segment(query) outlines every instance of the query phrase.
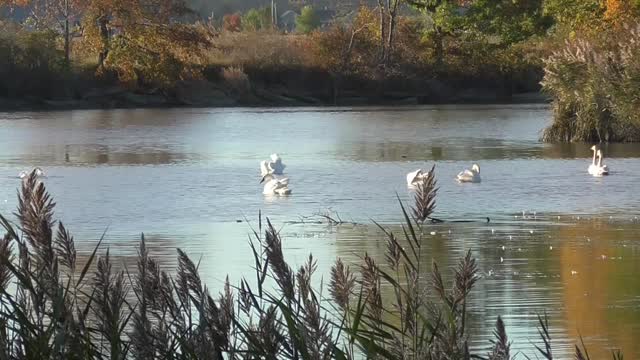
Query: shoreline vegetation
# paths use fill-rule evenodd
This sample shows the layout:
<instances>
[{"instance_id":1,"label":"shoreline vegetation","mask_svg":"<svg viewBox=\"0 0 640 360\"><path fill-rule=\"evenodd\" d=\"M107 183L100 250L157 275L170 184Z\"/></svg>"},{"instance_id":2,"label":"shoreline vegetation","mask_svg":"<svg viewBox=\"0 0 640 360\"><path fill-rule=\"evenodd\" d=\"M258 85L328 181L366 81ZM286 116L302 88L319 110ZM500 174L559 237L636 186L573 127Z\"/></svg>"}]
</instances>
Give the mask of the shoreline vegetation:
<instances>
[{"instance_id":1,"label":"shoreline vegetation","mask_svg":"<svg viewBox=\"0 0 640 360\"><path fill-rule=\"evenodd\" d=\"M421 263L424 242L435 205L437 186L434 171L417 187L412 207L407 211L401 202L404 235L398 236L379 224L386 237L386 263L377 263L365 253L360 264L348 265L337 259L332 268L328 285L313 286L316 261L311 254L297 271L288 264L283 254L280 234L268 219L253 231L249 245L255 264L255 279L241 279L235 287L228 278L219 297L213 297L199 276L198 267L183 251L177 249L178 267L175 273L165 271L148 253L143 235L140 241L136 269L129 269L113 262L103 236L89 256L78 257L72 233L54 218L55 203L34 170L21 184L16 225L1 215L0 220L6 232L0 243L0 357L10 359L366 359L474 359L511 360L517 354L550 360L555 357L547 314L539 315L536 354L515 353L508 338L508 326L498 316L493 336L485 350L474 352L469 347L472 336L468 331L467 304L472 288L480 280L475 259L469 250L453 270L453 276L447 280L435 261L431 264ZM589 360L588 352L581 339L576 339L575 359ZM382 300L382 286L393 289L391 298ZM622 360L622 352L613 349L612 359Z\"/></svg>"},{"instance_id":2,"label":"shoreline vegetation","mask_svg":"<svg viewBox=\"0 0 640 360\"><path fill-rule=\"evenodd\" d=\"M153 0L154 7L141 0L0 0L0 110L182 107L388 105L415 104L553 102L554 123L543 133L544 142L640 142L640 118L637 114L640 71L640 0L542 0L524 1L502 0L430 0L344 1L340 6L323 0L287 2L275 0L265 8L249 0L217 9L198 10L195 0Z\"/></svg>"}]
</instances>

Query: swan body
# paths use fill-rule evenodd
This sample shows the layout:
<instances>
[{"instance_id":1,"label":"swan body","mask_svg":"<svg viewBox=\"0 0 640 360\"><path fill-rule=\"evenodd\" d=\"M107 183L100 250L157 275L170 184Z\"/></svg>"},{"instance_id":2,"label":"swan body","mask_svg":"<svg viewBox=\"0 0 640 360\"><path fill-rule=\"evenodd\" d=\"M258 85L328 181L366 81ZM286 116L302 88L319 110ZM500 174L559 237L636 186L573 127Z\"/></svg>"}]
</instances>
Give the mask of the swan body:
<instances>
[{"instance_id":1,"label":"swan body","mask_svg":"<svg viewBox=\"0 0 640 360\"><path fill-rule=\"evenodd\" d=\"M261 176L265 177L264 176L273 172L273 170L270 165L270 162L266 160L264 160L260 162Z\"/></svg>"},{"instance_id":2,"label":"swan body","mask_svg":"<svg viewBox=\"0 0 640 360\"><path fill-rule=\"evenodd\" d=\"M288 188L289 180L288 178L279 179L269 173L263 177L260 183L264 183L263 194L266 195L287 195L291 194L291 190Z\"/></svg>"},{"instance_id":3,"label":"swan body","mask_svg":"<svg viewBox=\"0 0 640 360\"><path fill-rule=\"evenodd\" d=\"M597 150L596 155L597 153L598 160L597 165L596 163L593 172L589 172L594 176L604 176L609 174L609 168L607 165L603 164L602 163L603 156L601 150Z\"/></svg>"},{"instance_id":4,"label":"swan body","mask_svg":"<svg viewBox=\"0 0 640 360\"><path fill-rule=\"evenodd\" d=\"M425 172L424 173L422 169L418 169L414 171L407 174L406 178L408 187L413 187L418 185L426 180L429 175L429 172Z\"/></svg>"},{"instance_id":5,"label":"swan body","mask_svg":"<svg viewBox=\"0 0 640 360\"><path fill-rule=\"evenodd\" d=\"M270 160L265 160L260 163L261 173L263 177L268 174L282 175L285 167L286 167L282 162L281 157L275 153L270 155Z\"/></svg>"},{"instance_id":6,"label":"swan body","mask_svg":"<svg viewBox=\"0 0 640 360\"><path fill-rule=\"evenodd\" d=\"M30 172L25 171L21 171L19 174L19 178L24 179L25 179L29 176L31 172L35 172L36 176L39 177L44 177L45 175L44 171L41 168L37 167Z\"/></svg>"},{"instance_id":7,"label":"swan body","mask_svg":"<svg viewBox=\"0 0 640 360\"><path fill-rule=\"evenodd\" d=\"M456 178L457 181L463 183L461 182L477 183L481 182L480 172L480 168L479 165L474 163L471 169L466 169L458 174Z\"/></svg>"}]
</instances>

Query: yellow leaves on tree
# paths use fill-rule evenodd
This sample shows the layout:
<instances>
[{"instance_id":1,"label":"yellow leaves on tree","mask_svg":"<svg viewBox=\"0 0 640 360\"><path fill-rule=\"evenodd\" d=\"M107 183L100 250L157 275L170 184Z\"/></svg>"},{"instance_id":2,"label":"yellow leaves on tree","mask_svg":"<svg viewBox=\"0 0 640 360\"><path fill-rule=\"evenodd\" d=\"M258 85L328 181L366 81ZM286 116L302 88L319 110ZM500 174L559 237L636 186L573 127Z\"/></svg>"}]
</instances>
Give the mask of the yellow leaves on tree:
<instances>
[{"instance_id":1,"label":"yellow leaves on tree","mask_svg":"<svg viewBox=\"0 0 640 360\"><path fill-rule=\"evenodd\" d=\"M604 15L604 19L613 22L614 24L622 22L626 16L630 14L631 7L628 0L604 0L603 5L605 9Z\"/></svg>"},{"instance_id":2,"label":"yellow leaves on tree","mask_svg":"<svg viewBox=\"0 0 640 360\"><path fill-rule=\"evenodd\" d=\"M181 0L90 0L84 19L85 28L84 41L87 48L98 56L99 72L115 72L122 82L135 86L169 86L178 81L198 75L204 60L204 50L209 44L209 35L205 27L180 23L181 17L187 10Z\"/></svg>"},{"instance_id":3,"label":"yellow leaves on tree","mask_svg":"<svg viewBox=\"0 0 640 360\"><path fill-rule=\"evenodd\" d=\"M626 6L626 0L604 0L605 11L604 14L604 18L608 20L613 20L618 19L623 12Z\"/></svg>"}]
</instances>

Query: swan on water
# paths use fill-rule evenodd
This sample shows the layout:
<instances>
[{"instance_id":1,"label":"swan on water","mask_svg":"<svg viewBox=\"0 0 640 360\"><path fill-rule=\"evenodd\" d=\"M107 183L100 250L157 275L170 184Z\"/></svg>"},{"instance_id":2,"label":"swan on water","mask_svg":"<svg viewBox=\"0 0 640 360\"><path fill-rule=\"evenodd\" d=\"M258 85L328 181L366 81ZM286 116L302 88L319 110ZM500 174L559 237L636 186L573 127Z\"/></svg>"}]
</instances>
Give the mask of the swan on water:
<instances>
[{"instance_id":1,"label":"swan on water","mask_svg":"<svg viewBox=\"0 0 640 360\"><path fill-rule=\"evenodd\" d=\"M588 173L595 176L597 172L596 158L597 154L597 149L596 145L594 145L590 148L593 152L593 155L592 164L589 165L588 169Z\"/></svg>"},{"instance_id":2,"label":"swan on water","mask_svg":"<svg viewBox=\"0 0 640 360\"><path fill-rule=\"evenodd\" d=\"M607 175L609 174L609 170L608 166L602 163L603 157L602 153L600 149L598 149L596 153L598 158L598 161L596 165L595 163L595 169L593 173L590 173L594 176L602 176Z\"/></svg>"},{"instance_id":3,"label":"swan on water","mask_svg":"<svg viewBox=\"0 0 640 360\"><path fill-rule=\"evenodd\" d=\"M471 169L466 169L458 174L456 178L457 182L464 182L477 183L481 182L480 172L480 168L479 165L474 163Z\"/></svg>"},{"instance_id":4,"label":"swan on water","mask_svg":"<svg viewBox=\"0 0 640 360\"><path fill-rule=\"evenodd\" d=\"M260 163L261 173L263 177L268 174L282 175L285 167L286 167L282 162L281 157L275 153L270 155L270 160L265 160Z\"/></svg>"},{"instance_id":5,"label":"swan on water","mask_svg":"<svg viewBox=\"0 0 640 360\"><path fill-rule=\"evenodd\" d=\"M291 194L291 190L288 187L289 179L287 178L277 179L273 174L269 173L269 174L264 175L260 183L264 183L263 194L268 195L287 195Z\"/></svg>"},{"instance_id":6,"label":"swan on water","mask_svg":"<svg viewBox=\"0 0 640 360\"><path fill-rule=\"evenodd\" d=\"M414 187L420 184L426 180L429 175L429 171L425 172L421 169L418 169L414 171L407 174L406 178L408 187Z\"/></svg>"},{"instance_id":7,"label":"swan on water","mask_svg":"<svg viewBox=\"0 0 640 360\"><path fill-rule=\"evenodd\" d=\"M34 170L35 172L37 177L44 177L45 175L44 171L41 168L37 167L32 170L32 173ZM19 173L19 178L23 179L27 178L30 174L31 172L24 171L23 171Z\"/></svg>"}]
</instances>

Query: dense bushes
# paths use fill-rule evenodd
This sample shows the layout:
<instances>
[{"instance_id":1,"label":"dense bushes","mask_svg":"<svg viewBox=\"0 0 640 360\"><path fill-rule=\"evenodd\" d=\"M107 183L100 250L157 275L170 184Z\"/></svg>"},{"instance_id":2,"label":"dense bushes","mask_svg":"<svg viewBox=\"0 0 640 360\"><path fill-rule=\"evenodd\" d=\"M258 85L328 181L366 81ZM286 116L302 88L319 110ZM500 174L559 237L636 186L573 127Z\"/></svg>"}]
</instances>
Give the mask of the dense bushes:
<instances>
[{"instance_id":1,"label":"dense bushes","mask_svg":"<svg viewBox=\"0 0 640 360\"><path fill-rule=\"evenodd\" d=\"M0 23L0 96L11 97L36 96L51 96L60 91L61 84L57 82L64 78L67 69L64 60L64 54L59 48L57 42L57 34L48 31L36 32L21 30L9 24Z\"/></svg>"},{"instance_id":2,"label":"dense bushes","mask_svg":"<svg viewBox=\"0 0 640 360\"><path fill-rule=\"evenodd\" d=\"M555 52L545 61L544 89L554 97L554 122L545 132L543 138L548 141L584 141L589 142L616 141L640 141L640 116L637 110L640 105L640 24L634 22L604 31L600 34L568 41L563 49Z\"/></svg>"}]
</instances>

